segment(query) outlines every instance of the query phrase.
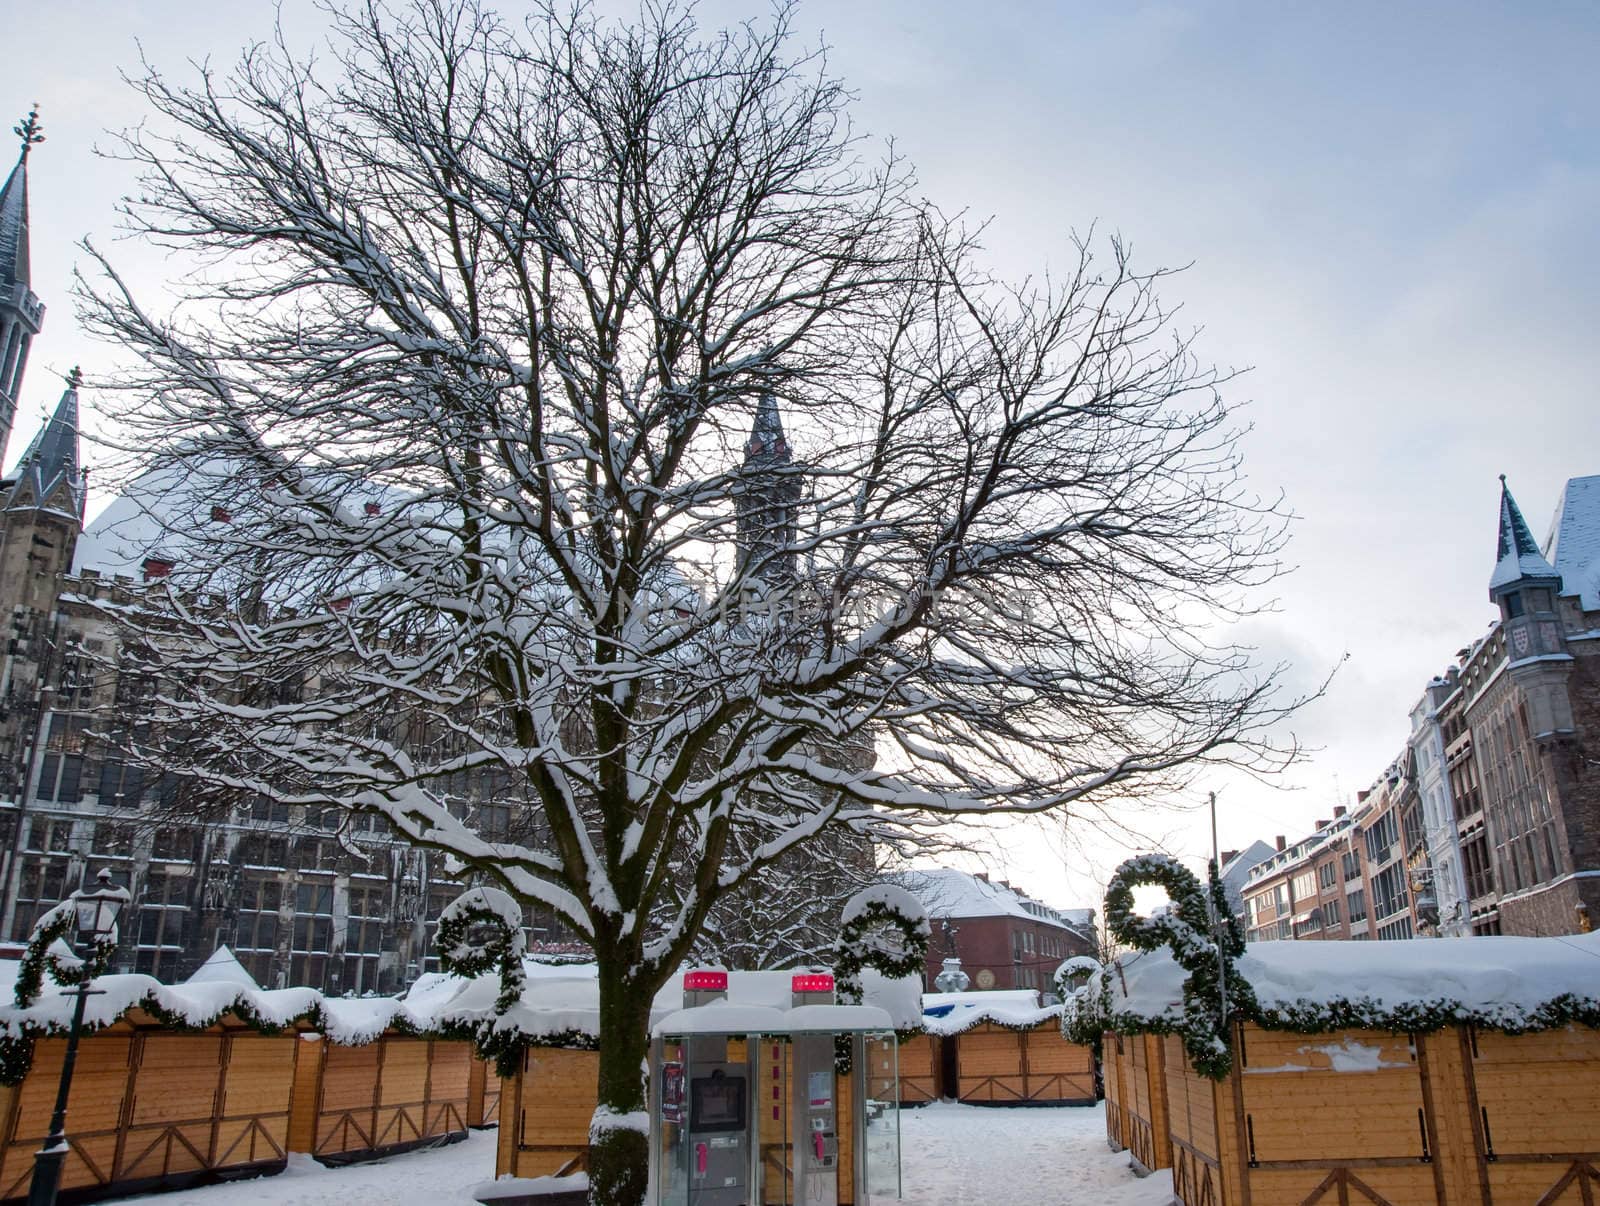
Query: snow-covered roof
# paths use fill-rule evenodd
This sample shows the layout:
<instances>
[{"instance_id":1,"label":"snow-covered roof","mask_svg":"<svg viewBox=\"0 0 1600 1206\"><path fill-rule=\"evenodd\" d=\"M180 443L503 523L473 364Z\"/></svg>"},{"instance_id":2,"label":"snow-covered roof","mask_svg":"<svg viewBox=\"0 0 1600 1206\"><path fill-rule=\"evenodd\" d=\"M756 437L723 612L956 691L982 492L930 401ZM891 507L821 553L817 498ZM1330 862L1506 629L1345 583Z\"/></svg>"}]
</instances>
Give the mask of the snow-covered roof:
<instances>
[{"instance_id":1,"label":"snow-covered roof","mask_svg":"<svg viewBox=\"0 0 1600 1206\"><path fill-rule=\"evenodd\" d=\"M897 877L899 882L922 902L932 917L953 919L998 916L1025 918L1070 929L1086 929L1092 926L1093 911L1088 909L1059 910L1024 896L1008 886L991 882L983 877L948 868L906 871Z\"/></svg>"},{"instance_id":2,"label":"snow-covered roof","mask_svg":"<svg viewBox=\"0 0 1600 1206\"><path fill-rule=\"evenodd\" d=\"M212 983L226 983L258 991L259 985L227 945L222 945L208 959L187 978L185 984Z\"/></svg>"},{"instance_id":3,"label":"snow-covered roof","mask_svg":"<svg viewBox=\"0 0 1600 1206\"><path fill-rule=\"evenodd\" d=\"M955 993L923 993L923 1027L929 1034L947 1036L959 1034L987 1021L1011 1028L1031 1028L1063 1014L1063 1005L1040 1007L1037 989L996 990Z\"/></svg>"},{"instance_id":4,"label":"snow-covered roof","mask_svg":"<svg viewBox=\"0 0 1600 1206\"><path fill-rule=\"evenodd\" d=\"M1585 611L1600 610L1600 475L1568 479L1553 518L1544 553L1562 579L1562 595L1578 598Z\"/></svg>"},{"instance_id":5,"label":"snow-covered roof","mask_svg":"<svg viewBox=\"0 0 1600 1206\"><path fill-rule=\"evenodd\" d=\"M599 986L594 964L557 967L529 963L522 1000L502 1017L495 1017L500 978L492 973L471 980L440 974L423 975L402 997L330 998L311 988L264 990L240 983L226 973L226 961L215 960L218 974L170 986L144 975L103 975L94 982L100 993L89 998L84 1021L91 1030L113 1025L133 1009L181 1019L184 1025L203 1029L231 1015L277 1028L300 1025L324 1031L336 1044L362 1046L392 1027L423 1033L441 1033L493 1021L495 1031L514 1031L528 1039L567 1042L597 1038L599 1027ZM868 1028L918 1029L921 1024L920 980L916 975L893 981L868 967L861 974L865 1005L871 1008ZM65 1030L74 1000L47 978L38 1002L26 1009L0 1004L0 1034L9 1037ZM792 1013L791 971L729 972L731 1002L782 1015ZM683 1008L682 975L673 976L655 997L650 1018L654 1024Z\"/></svg>"},{"instance_id":6,"label":"snow-covered roof","mask_svg":"<svg viewBox=\"0 0 1600 1206\"><path fill-rule=\"evenodd\" d=\"M495 1010L499 979L491 974L469 982L455 981L461 988L437 1010L441 1023L471 1025L492 1020L496 1031L514 1030L527 1039L565 1042L599 1035L599 989L592 965L541 969L538 975L530 975L519 1003L497 1020ZM914 1030L922 1024L919 976L890 979L870 967L861 972L864 1004L883 1011L885 1029ZM789 1014L792 1004L791 983L794 971L730 971L726 1007L757 1010L773 1025L773 1015ZM671 977L655 997L651 1010L651 1025L655 1028L671 1015L683 1011L683 972Z\"/></svg>"},{"instance_id":7,"label":"snow-covered roof","mask_svg":"<svg viewBox=\"0 0 1600 1206\"><path fill-rule=\"evenodd\" d=\"M1502 485L1496 565L1489 583L1490 593L1523 579L1554 579L1557 572L1540 550L1502 476Z\"/></svg>"},{"instance_id":8,"label":"snow-covered roof","mask_svg":"<svg viewBox=\"0 0 1600 1206\"><path fill-rule=\"evenodd\" d=\"M1426 1019L1444 1013L1451 1020L1514 1030L1564 1022L1551 1007L1575 1003L1600 1017L1600 938L1600 932L1580 936L1540 938L1485 936L1364 942L1265 942L1249 944L1235 963L1233 975L1247 981L1254 992L1261 1020L1287 1029L1324 1030L1341 1024L1396 1029L1426 1028ZM1182 987L1186 974L1166 947L1153 952L1127 954L1089 980L1068 1008L1095 1010L1103 988L1109 987L1109 1020L1117 1029L1137 1029L1138 1022L1176 1023L1182 1015Z\"/></svg>"}]
</instances>

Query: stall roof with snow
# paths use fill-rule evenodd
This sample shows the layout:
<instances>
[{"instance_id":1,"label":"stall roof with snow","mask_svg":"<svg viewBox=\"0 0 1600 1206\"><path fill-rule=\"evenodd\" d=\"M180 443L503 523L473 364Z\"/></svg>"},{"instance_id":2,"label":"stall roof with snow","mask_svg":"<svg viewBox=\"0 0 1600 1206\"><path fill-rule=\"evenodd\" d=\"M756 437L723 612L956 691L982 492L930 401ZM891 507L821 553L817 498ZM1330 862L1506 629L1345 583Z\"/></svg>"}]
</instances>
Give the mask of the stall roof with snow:
<instances>
[{"instance_id":1,"label":"stall roof with snow","mask_svg":"<svg viewBox=\"0 0 1600 1206\"><path fill-rule=\"evenodd\" d=\"M1347 1027L1426 1031L1453 1023L1468 1023L1517 1033L1579 1022L1600 1026L1600 933L1568 937L1483 936L1366 942L1266 942L1249 944L1235 962L1231 976L1248 984L1256 1000L1246 1015L1268 1028L1315 1032ZM1182 1022L1185 972L1167 948L1125 955L1091 978L1069 1003L1068 1013L1091 1017L1119 1031L1174 1028Z\"/></svg>"},{"instance_id":2,"label":"stall roof with snow","mask_svg":"<svg viewBox=\"0 0 1600 1206\"><path fill-rule=\"evenodd\" d=\"M943 1037L962 1033L984 1023L990 1023L1010 1029L1029 1029L1063 1015L1063 1005L1040 1006L1038 990L1032 989L923 994L923 1028L930 1034Z\"/></svg>"}]
</instances>

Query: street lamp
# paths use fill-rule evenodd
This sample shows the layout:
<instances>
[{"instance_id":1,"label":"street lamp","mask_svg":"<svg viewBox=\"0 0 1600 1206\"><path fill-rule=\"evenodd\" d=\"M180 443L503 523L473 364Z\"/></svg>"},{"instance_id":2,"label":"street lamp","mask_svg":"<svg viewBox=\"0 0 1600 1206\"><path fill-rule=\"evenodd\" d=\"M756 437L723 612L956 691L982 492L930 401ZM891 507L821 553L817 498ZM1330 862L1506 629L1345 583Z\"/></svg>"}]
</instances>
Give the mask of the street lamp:
<instances>
[{"instance_id":1,"label":"street lamp","mask_svg":"<svg viewBox=\"0 0 1600 1206\"><path fill-rule=\"evenodd\" d=\"M90 988L95 962L115 946L117 939L117 920L122 910L131 900L127 889L113 885L109 868L102 868L97 874L98 888L92 892L81 888L71 895L77 930L74 953L85 960L83 980L62 994L76 997L51 1126L43 1148L37 1153L27 1206L55 1206L63 1165L68 1149L65 1133L65 1118L78 1041L87 997L101 991Z\"/></svg>"}]
</instances>

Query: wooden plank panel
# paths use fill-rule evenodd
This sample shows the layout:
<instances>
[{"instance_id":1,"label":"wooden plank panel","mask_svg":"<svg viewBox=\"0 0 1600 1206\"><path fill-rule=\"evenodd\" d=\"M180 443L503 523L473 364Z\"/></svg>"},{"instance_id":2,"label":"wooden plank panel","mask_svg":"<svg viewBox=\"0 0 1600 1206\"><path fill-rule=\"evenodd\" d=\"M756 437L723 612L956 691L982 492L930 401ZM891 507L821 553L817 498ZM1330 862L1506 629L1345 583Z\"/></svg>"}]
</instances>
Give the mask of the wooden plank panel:
<instances>
[{"instance_id":1,"label":"wooden plank panel","mask_svg":"<svg viewBox=\"0 0 1600 1206\"><path fill-rule=\"evenodd\" d=\"M134 1092L133 1127L140 1127L203 1118L209 1120L214 1108L222 1043L221 1035L152 1034L145 1037Z\"/></svg>"},{"instance_id":2,"label":"wooden plank panel","mask_svg":"<svg viewBox=\"0 0 1600 1206\"><path fill-rule=\"evenodd\" d=\"M294 1063L299 1040L293 1036L240 1036L233 1039L224 1084L222 1114L226 1117L249 1115L287 1115L294 1081Z\"/></svg>"},{"instance_id":3,"label":"wooden plank panel","mask_svg":"<svg viewBox=\"0 0 1600 1206\"><path fill-rule=\"evenodd\" d=\"M299 1152L314 1151L326 1041L321 1035L305 1034L295 1038L293 1080L292 1080L288 1137L289 1150Z\"/></svg>"},{"instance_id":4,"label":"wooden plank panel","mask_svg":"<svg viewBox=\"0 0 1600 1206\"><path fill-rule=\"evenodd\" d=\"M428 1040L405 1038L386 1038L383 1042L382 1072L380 1080L379 1105L386 1106L423 1102L427 1096L429 1061Z\"/></svg>"}]
</instances>

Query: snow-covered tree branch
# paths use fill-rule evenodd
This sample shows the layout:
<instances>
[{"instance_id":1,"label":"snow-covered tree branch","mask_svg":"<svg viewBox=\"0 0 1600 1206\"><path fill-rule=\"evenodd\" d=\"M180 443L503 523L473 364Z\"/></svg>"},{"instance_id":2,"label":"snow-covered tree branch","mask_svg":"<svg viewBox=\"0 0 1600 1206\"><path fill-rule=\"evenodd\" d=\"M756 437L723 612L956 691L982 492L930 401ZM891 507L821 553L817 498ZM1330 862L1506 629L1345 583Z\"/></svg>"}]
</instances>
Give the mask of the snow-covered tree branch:
<instances>
[{"instance_id":1,"label":"snow-covered tree branch","mask_svg":"<svg viewBox=\"0 0 1600 1206\"><path fill-rule=\"evenodd\" d=\"M1269 738L1292 704L1225 634L1278 572L1284 517L1245 488L1224 373L1204 366L1157 296L1164 272L1139 271L1116 239L1075 242L1064 275L1009 285L984 273L978 233L918 200L907 165L856 137L822 55L796 51L788 13L709 38L671 5L624 27L554 7L515 27L466 0L421 0L396 10L374 3L335 14L331 56L314 62L278 44L251 47L231 73L136 79L152 117L120 143L145 185L124 209L129 227L186 266L172 310L156 314L100 254L80 293L86 322L129 353L116 417L138 490L159 500L166 576L118 613L161 684L162 736L144 755L222 789L381 815L411 842L445 852L516 897L555 909L592 942L601 965L603 1109L636 1111L649 1001L729 895L809 843L875 838L914 845L949 816L1096 809L1209 760L1270 769L1294 754ZM642 1194L642 1136L611 1131L593 1159L600 1201ZM464 804L460 783L496 805L497 826Z\"/></svg>"}]
</instances>

